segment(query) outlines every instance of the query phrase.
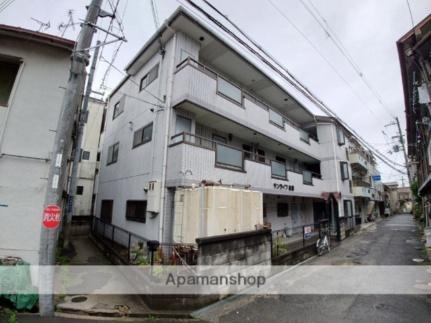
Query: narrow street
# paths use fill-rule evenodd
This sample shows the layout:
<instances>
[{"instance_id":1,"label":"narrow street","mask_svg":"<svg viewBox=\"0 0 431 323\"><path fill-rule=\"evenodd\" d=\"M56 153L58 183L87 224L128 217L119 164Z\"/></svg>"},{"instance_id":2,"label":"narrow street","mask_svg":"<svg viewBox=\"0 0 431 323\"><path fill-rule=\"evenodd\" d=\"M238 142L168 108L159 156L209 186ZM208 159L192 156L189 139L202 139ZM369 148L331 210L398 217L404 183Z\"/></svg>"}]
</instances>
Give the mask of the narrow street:
<instances>
[{"instance_id":1,"label":"narrow street","mask_svg":"<svg viewBox=\"0 0 431 323\"><path fill-rule=\"evenodd\" d=\"M262 322L266 321L293 322L429 322L431 317L431 296L420 296L354 295L279 295L275 296L261 296L252 298L244 305L236 307L232 304L229 311L222 313L219 317L219 322ZM360 234L346 240L338 247L334 249L327 255L313 259L306 265L341 265L345 264L362 265L416 265L415 258L423 259L425 255L419 239L419 233L411 215L397 215L383 220Z\"/></svg>"}]
</instances>

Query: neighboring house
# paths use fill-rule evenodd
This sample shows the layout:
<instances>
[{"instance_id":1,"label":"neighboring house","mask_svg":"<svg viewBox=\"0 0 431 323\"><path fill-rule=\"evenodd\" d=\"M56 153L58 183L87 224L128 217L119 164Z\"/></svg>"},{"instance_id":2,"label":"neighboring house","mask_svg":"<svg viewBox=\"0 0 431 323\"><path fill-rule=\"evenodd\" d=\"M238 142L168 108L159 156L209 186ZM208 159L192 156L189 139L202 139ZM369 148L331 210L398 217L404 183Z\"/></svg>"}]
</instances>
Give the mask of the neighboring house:
<instances>
[{"instance_id":1,"label":"neighboring house","mask_svg":"<svg viewBox=\"0 0 431 323\"><path fill-rule=\"evenodd\" d=\"M88 115L86 124L84 128L82 142L80 161L78 171L78 178L76 190L76 194L74 200L74 205L73 216L88 217L93 215L95 199L95 195L94 184L100 158L100 154L98 150L102 123L105 107L105 102L94 98L90 98L88 108Z\"/></svg>"},{"instance_id":2,"label":"neighboring house","mask_svg":"<svg viewBox=\"0 0 431 323\"><path fill-rule=\"evenodd\" d=\"M183 226L183 207L189 198L184 189L193 190L203 183L227 189L213 192L219 196L215 213L208 213L201 204L203 221L215 222L233 207L254 207L254 223L243 224L249 219L235 218L225 225L225 233L257 227L263 222L274 230L302 231L302 226L328 218L332 235L342 240L346 228L353 225L354 200L350 189L351 171L346 151L347 141L342 130L332 118L313 116L304 105L309 102L287 84L277 81L262 63L237 49L239 45L226 39L219 31L180 7L151 38L126 67L127 76L110 95L102 146L100 171L97 182L96 215L103 221L140 236L165 242L181 242L181 234L174 237L177 228ZM201 190L201 203L212 203L212 195ZM257 192L252 199L249 192Z\"/></svg>"},{"instance_id":3,"label":"neighboring house","mask_svg":"<svg viewBox=\"0 0 431 323\"><path fill-rule=\"evenodd\" d=\"M373 179L373 177L376 178L380 175L377 169L377 166L374 155L359 142L355 138L351 137L349 143L349 159L352 169L352 190L355 201L355 215L359 222L364 223L366 220L368 215L372 215L376 217L384 214L384 188L382 183Z\"/></svg>"},{"instance_id":4,"label":"neighboring house","mask_svg":"<svg viewBox=\"0 0 431 323\"><path fill-rule=\"evenodd\" d=\"M71 53L75 42L58 37L11 26L0 25L0 222L0 255L18 256L33 264L38 264L40 235L49 164L51 156L65 88L68 79Z\"/></svg>"},{"instance_id":5,"label":"neighboring house","mask_svg":"<svg viewBox=\"0 0 431 323\"><path fill-rule=\"evenodd\" d=\"M416 168L411 173L417 176L411 179L418 181L418 192L422 199L423 218L426 226L430 225L429 217L431 210L431 176L430 172L431 162L431 146L430 137L431 121L430 121L431 109L431 15L429 15L401 38L397 43L399 57L403 84L406 119L406 126L408 154L412 167Z\"/></svg>"},{"instance_id":6,"label":"neighboring house","mask_svg":"<svg viewBox=\"0 0 431 323\"><path fill-rule=\"evenodd\" d=\"M388 182L383 184L387 187L387 197L389 204L390 209L393 215L399 211L400 206L398 192L398 182Z\"/></svg>"}]
</instances>

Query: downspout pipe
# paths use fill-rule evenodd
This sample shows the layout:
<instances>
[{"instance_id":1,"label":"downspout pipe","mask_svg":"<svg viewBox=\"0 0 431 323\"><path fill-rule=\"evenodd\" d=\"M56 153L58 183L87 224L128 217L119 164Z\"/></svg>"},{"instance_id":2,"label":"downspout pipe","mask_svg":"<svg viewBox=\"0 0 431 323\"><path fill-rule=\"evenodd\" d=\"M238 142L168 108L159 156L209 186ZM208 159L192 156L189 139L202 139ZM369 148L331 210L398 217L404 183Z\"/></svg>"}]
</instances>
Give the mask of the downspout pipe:
<instances>
[{"instance_id":1,"label":"downspout pipe","mask_svg":"<svg viewBox=\"0 0 431 323\"><path fill-rule=\"evenodd\" d=\"M163 149L164 149L163 156L162 170L161 189L160 210L159 214L160 218L159 229L159 241L163 242L165 212L164 208L166 199L166 183L167 161L168 148L171 113L172 108L171 107L172 96L174 79L175 57L176 53L177 37L176 32L173 36L173 41L172 54L169 71L169 78L166 96L166 105L165 103L166 110L165 129Z\"/></svg>"}]
</instances>

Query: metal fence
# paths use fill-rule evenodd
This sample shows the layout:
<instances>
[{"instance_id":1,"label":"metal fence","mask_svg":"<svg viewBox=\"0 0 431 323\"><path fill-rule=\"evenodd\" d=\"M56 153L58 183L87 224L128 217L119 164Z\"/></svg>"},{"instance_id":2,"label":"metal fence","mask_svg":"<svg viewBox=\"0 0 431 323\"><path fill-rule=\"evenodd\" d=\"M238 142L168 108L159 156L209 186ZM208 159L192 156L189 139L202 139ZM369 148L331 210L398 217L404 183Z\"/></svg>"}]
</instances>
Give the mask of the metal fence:
<instances>
[{"instance_id":1,"label":"metal fence","mask_svg":"<svg viewBox=\"0 0 431 323\"><path fill-rule=\"evenodd\" d=\"M125 230L112 224L104 222L100 218L94 217L92 224L92 234L96 237L114 254L121 259L121 261L127 264L134 265L160 264L167 265L192 265L197 264L197 246L193 244L158 243L157 250L151 251L148 247L148 239Z\"/></svg>"},{"instance_id":2,"label":"metal fence","mask_svg":"<svg viewBox=\"0 0 431 323\"><path fill-rule=\"evenodd\" d=\"M288 227L281 229L272 231L272 257L280 256L285 254L289 254L315 244L319 237L320 233L323 228L327 228L327 224L322 222L323 223L314 223L293 227Z\"/></svg>"}]
</instances>

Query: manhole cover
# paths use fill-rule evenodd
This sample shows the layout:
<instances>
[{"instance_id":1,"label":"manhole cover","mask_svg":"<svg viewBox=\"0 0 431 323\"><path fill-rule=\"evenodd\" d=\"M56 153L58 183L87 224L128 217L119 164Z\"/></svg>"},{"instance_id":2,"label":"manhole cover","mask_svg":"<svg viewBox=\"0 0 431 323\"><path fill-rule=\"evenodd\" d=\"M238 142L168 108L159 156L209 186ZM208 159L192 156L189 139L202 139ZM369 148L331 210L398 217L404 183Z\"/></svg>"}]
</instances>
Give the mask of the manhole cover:
<instances>
[{"instance_id":1,"label":"manhole cover","mask_svg":"<svg viewBox=\"0 0 431 323\"><path fill-rule=\"evenodd\" d=\"M415 262L420 263L424 261L424 259L418 258L413 258L412 260Z\"/></svg>"},{"instance_id":2,"label":"manhole cover","mask_svg":"<svg viewBox=\"0 0 431 323\"><path fill-rule=\"evenodd\" d=\"M76 303L84 302L88 299L87 298L86 296L75 296L77 297L73 297L71 300L71 302Z\"/></svg>"}]
</instances>

